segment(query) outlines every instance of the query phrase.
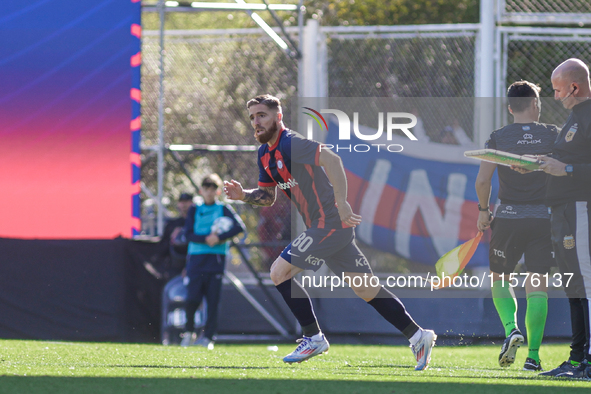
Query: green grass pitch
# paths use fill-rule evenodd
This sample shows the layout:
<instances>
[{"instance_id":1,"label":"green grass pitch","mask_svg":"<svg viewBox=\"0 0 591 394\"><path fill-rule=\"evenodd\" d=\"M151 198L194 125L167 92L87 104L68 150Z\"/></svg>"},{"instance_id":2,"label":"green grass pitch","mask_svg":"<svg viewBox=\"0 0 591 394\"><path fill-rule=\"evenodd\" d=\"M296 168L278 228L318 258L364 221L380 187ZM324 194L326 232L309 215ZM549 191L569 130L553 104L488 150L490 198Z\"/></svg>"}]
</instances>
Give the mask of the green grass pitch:
<instances>
[{"instance_id":1,"label":"green grass pitch","mask_svg":"<svg viewBox=\"0 0 591 394\"><path fill-rule=\"evenodd\" d=\"M332 345L329 353L300 364L287 365L282 362L282 357L294 349L295 345L279 345L278 351L269 350L267 345L230 345L218 344L213 351L197 347L185 348L143 344L84 343L0 340L0 393L20 394L57 393L61 394L78 393L255 393L259 394L314 393L324 394L367 393L375 394L430 393L436 394L467 393L483 394L488 393L510 394L531 393L591 393L591 382L555 380L536 378L536 374L520 371L527 353L523 347L519 350L515 365L503 370L496 364L500 346L435 346L430 369L420 372L414 372L414 360L408 347L396 346ZM566 344L542 346L542 364L548 369L556 366L567 358L569 349Z\"/></svg>"}]
</instances>

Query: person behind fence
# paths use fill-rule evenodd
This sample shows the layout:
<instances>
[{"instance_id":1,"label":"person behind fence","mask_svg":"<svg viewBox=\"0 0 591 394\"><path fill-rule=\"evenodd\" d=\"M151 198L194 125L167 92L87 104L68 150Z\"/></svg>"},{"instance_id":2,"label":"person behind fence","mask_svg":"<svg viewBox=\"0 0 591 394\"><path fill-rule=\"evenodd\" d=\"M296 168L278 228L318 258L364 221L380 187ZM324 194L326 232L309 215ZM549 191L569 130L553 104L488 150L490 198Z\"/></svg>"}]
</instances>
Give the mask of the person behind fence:
<instances>
[{"instance_id":1,"label":"person behind fence","mask_svg":"<svg viewBox=\"0 0 591 394\"><path fill-rule=\"evenodd\" d=\"M189 243L186 268L183 273L185 285L187 286L187 296L185 304L185 310L187 319L182 339L181 346L198 345L213 349L215 335L217 328L218 307L221 293L223 275L225 268L226 256L229 251L229 239L246 230L244 224L231 207L218 200L221 190L222 182L219 176L215 173L206 176L202 181L200 191L203 198L203 203L195 205L189 210L185 226L185 236ZM202 334L198 336L194 331L194 316L204 297L207 302L207 312L206 323Z\"/></svg>"},{"instance_id":2,"label":"person behind fence","mask_svg":"<svg viewBox=\"0 0 591 394\"><path fill-rule=\"evenodd\" d=\"M548 274L555 263L550 238L550 216L544 203L546 174L539 172L520 174L505 166L498 166L494 163L482 161L476 181L476 189L479 202L479 213L477 225L480 232L492 227L489 255L490 269L493 276L492 293L493 302L504 328L505 339L498 360L500 367L507 367L514 363L517 350L524 342L524 337L519 329L516 318L517 304L510 276L523 254L528 275L526 282L527 306L525 322L528 345L528 354L523 369L529 371L542 371L539 353L548 311L548 294L543 275ZM527 81L518 81L509 86L507 93L509 111L514 117L514 123L493 132L484 147L488 149L495 149L520 155L529 154L538 155L550 153L558 132L557 126L538 123L540 115L539 87ZM497 208L494 220L489 208L492 176L497 169L500 184L499 195L501 203Z\"/></svg>"},{"instance_id":3,"label":"person behind fence","mask_svg":"<svg viewBox=\"0 0 591 394\"><path fill-rule=\"evenodd\" d=\"M177 202L177 210L180 216L168 220L165 226L162 237L158 243L156 254L152 256L149 263L144 263L147 270L157 278L167 281L176 276L181 274L185 266L188 245L184 235L184 231L185 223L189 210L193 204L193 194L185 193L181 193Z\"/></svg>"},{"instance_id":4,"label":"person behind fence","mask_svg":"<svg viewBox=\"0 0 591 394\"><path fill-rule=\"evenodd\" d=\"M540 167L549 175L546 192L546 203L551 209L552 242L567 297L569 298L572 334L570 358L557 368L539 375L579 379L591 379L590 323L591 319L591 255L590 251L591 235L591 206L591 87L589 69L585 63L578 59L568 59L557 67L550 76L555 99L571 112L553 147L552 157L542 156ZM572 275L570 282L566 285L567 275Z\"/></svg>"},{"instance_id":5,"label":"person behind fence","mask_svg":"<svg viewBox=\"0 0 591 394\"><path fill-rule=\"evenodd\" d=\"M342 162L339 156L326 149L322 149L318 142L306 139L285 127L280 100L270 95L260 95L248 101L247 107L255 139L262 144L258 153L259 177L257 189L244 190L238 181L224 182L224 189L229 199L244 201L253 205L270 206L275 202L277 185L290 198L302 216L307 229L289 244L272 265L270 275L277 289L301 326L303 334L296 349L282 360L287 363L301 362L327 351L330 345L321 331L308 294L294 276L306 269L316 271L325 263L337 275L345 274L355 294L367 302L391 324L401 331L409 341L417 363L415 370L424 370L428 365L436 337L434 331L422 329L411 317L400 300L382 286L374 284L372 270L366 258L355 243L354 227L361 223L361 217L353 212L347 200L347 182ZM365 277L371 280L358 280Z\"/></svg>"}]
</instances>

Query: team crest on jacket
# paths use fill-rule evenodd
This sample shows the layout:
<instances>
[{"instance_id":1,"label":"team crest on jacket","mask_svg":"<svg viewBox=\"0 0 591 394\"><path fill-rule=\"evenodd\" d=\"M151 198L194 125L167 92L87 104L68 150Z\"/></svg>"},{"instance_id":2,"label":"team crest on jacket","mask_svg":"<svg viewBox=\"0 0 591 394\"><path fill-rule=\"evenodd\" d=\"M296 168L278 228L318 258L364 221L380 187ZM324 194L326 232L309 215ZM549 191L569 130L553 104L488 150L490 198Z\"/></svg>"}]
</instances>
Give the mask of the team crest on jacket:
<instances>
[{"instance_id":1,"label":"team crest on jacket","mask_svg":"<svg viewBox=\"0 0 591 394\"><path fill-rule=\"evenodd\" d=\"M283 163L280 159L279 161L278 159L277 164L278 169L282 169L283 167Z\"/></svg>"},{"instance_id":2,"label":"team crest on jacket","mask_svg":"<svg viewBox=\"0 0 591 394\"><path fill-rule=\"evenodd\" d=\"M563 241L563 245L565 249L573 249L575 246L575 240L573 236L572 235L568 235L564 237Z\"/></svg>"},{"instance_id":3,"label":"team crest on jacket","mask_svg":"<svg viewBox=\"0 0 591 394\"><path fill-rule=\"evenodd\" d=\"M574 124L573 124L567 133L565 137L566 142L571 142L574 137L574 136L576 133L578 128L578 124L576 123Z\"/></svg>"}]
</instances>

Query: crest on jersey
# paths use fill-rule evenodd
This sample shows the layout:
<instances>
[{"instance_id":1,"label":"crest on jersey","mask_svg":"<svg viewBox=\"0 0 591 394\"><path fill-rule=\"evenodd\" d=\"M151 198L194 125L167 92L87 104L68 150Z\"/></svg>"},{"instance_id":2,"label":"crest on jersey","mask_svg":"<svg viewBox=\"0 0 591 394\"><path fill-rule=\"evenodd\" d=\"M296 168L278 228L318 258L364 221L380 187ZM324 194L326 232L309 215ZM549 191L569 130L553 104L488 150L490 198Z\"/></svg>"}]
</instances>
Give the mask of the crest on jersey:
<instances>
[{"instance_id":1,"label":"crest on jersey","mask_svg":"<svg viewBox=\"0 0 591 394\"><path fill-rule=\"evenodd\" d=\"M576 123L572 125L565 137L566 142L571 142L574 137L574 136L576 133L578 128L578 124Z\"/></svg>"},{"instance_id":2,"label":"crest on jersey","mask_svg":"<svg viewBox=\"0 0 591 394\"><path fill-rule=\"evenodd\" d=\"M575 246L575 240L573 236L572 235L568 235L564 237L563 241L563 245L565 249L573 249Z\"/></svg>"},{"instance_id":3,"label":"crest on jersey","mask_svg":"<svg viewBox=\"0 0 591 394\"><path fill-rule=\"evenodd\" d=\"M280 171L283 167L283 163L280 159L279 161L278 159L277 164L278 169L280 169Z\"/></svg>"}]
</instances>

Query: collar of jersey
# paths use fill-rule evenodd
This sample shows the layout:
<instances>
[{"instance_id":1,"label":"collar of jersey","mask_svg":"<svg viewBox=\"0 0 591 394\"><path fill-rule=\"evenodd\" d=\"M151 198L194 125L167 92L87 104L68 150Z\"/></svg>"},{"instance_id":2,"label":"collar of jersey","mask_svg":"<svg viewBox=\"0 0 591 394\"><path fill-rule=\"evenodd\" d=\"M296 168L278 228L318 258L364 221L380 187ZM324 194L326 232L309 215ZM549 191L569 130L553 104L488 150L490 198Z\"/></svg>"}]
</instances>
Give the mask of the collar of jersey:
<instances>
[{"instance_id":1,"label":"collar of jersey","mask_svg":"<svg viewBox=\"0 0 591 394\"><path fill-rule=\"evenodd\" d=\"M274 146L269 147L269 151L274 150L278 145L282 135L282 133L287 129L285 128L281 130L280 129L277 140L276 141L273 145Z\"/></svg>"}]
</instances>

